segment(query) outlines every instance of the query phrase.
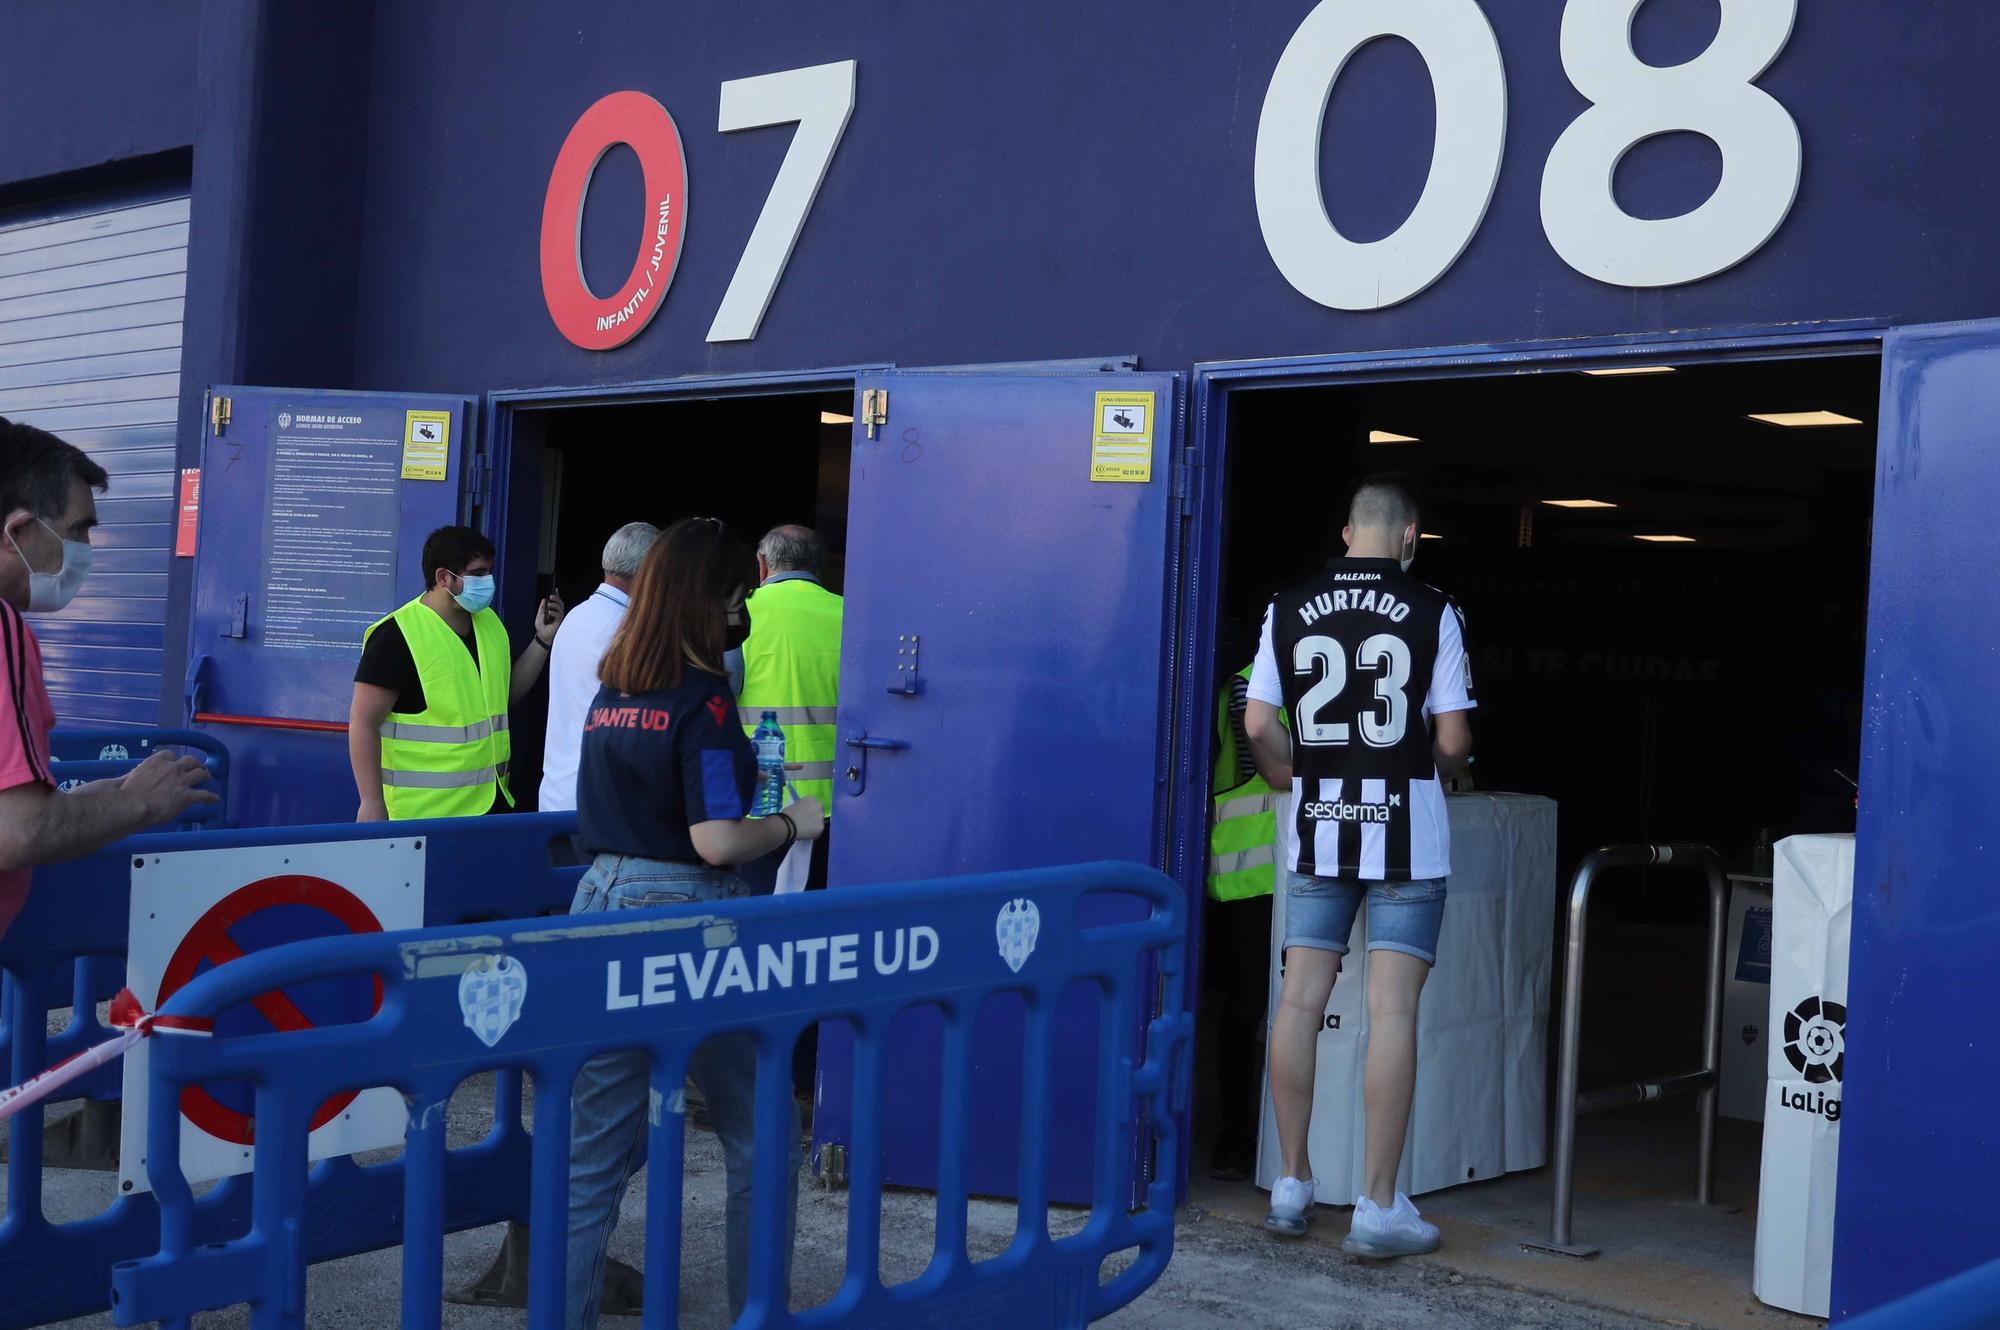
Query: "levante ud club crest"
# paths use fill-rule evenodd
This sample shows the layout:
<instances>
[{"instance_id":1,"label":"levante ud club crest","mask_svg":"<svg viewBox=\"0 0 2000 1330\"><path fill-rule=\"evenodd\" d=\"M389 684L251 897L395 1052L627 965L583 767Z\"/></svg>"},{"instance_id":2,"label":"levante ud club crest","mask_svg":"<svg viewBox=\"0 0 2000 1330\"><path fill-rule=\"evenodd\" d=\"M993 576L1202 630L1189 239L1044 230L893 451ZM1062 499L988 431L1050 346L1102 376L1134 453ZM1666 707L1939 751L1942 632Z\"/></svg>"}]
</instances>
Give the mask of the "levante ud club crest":
<instances>
[{"instance_id":1,"label":"levante ud club crest","mask_svg":"<svg viewBox=\"0 0 2000 1330\"><path fill-rule=\"evenodd\" d=\"M494 1047L521 1015L528 985L525 967L513 957L502 956L467 969L462 975L459 986L459 1001L466 1026L489 1048Z\"/></svg>"},{"instance_id":2,"label":"levante ud club crest","mask_svg":"<svg viewBox=\"0 0 2000 1330\"><path fill-rule=\"evenodd\" d=\"M1003 905L996 919L996 937L1000 955L1014 973L1018 973L1032 954L1039 935L1039 909L1032 900L1017 898Z\"/></svg>"}]
</instances>

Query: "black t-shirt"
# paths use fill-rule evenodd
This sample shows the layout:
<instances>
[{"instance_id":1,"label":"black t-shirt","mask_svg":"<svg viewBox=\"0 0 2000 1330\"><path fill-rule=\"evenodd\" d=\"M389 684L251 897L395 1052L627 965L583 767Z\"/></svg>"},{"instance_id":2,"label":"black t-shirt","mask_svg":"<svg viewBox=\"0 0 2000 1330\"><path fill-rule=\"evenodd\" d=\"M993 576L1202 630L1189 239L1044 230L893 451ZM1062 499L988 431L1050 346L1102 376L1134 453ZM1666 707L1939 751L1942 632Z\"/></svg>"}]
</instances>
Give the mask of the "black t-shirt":
<instances>
[{"instance_id":1,"label":"black t-shirt","mask_svg":"<svg viewBox=\"0 0 2000 1330\"><path fill-rule=\"evenodd\" d=\"M427 702L420 675L400 625L392 618L385 621L368 636L355 675L355 681L391 690L398 696L391 711L408 715L418 714L426 710ZM474 631L458 634L477 667L479 656ZM510 812L511 806L496 788L494 800L488 814Z\"/></svg>"},{"instance_id":2,"label":"black t-shirt","mask_svg":"<svg viewBox=\"0 0 2000 1330\"><path fill-rule=\"evenodd\" d=\"M688 829L702 821L739 819L749 813L756 784L756 762L725 677L685 666L678 687L633 696L601 687L587 714L580 755L577 797L581 845L589 854L611 853L683 863L700 863Z\"/></svg>"},{"instance_id":3,"label":"black t-shirt","mask_svg":"<svg viewBox=\"0 0 2000 1330\"><path fill-rule=\"evenodd\" d=\"M427 704L420 676L400 625L393 618L384 622L368 636L354 677L355 681L391 690L398 695L392 710L399 713L416 714L425 711ZM477 667L478 652L474 631L458 634Z\"/></svg>"}]
</instances>

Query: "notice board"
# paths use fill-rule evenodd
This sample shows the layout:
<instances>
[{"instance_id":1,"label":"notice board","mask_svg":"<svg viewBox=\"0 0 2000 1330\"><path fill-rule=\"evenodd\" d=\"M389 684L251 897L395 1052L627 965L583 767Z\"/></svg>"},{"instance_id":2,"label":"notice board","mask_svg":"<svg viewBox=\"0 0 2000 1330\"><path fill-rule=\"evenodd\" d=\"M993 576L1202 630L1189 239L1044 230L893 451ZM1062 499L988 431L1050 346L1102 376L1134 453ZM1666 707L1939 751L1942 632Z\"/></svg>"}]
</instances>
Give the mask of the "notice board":
<instances>
[{"instance_id":1,"label":"notice board","mask_svg":"<svg viewBox=\"0 0 2000 1330\"><path fill-rule=\"evenodd\" d=\"M203 714L328 725L346 720L354 671L367 627L422 591L421 548L429 531L464 519L464 461L472 423L472 402L467 398L219 386L206 437L192 632L194 710Z\"/></svg>"}]
</instances>

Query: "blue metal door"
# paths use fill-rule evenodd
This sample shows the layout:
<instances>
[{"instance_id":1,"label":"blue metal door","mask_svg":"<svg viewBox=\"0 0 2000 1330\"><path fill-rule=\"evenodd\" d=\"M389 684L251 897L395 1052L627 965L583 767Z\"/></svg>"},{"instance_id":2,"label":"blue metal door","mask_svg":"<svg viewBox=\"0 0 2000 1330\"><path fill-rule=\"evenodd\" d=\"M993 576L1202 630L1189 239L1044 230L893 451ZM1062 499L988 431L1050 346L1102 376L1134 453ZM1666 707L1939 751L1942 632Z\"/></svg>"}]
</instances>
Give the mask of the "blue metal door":
<instances>
[{"instance_id":1,"label":"blue metal door","mask_svg":"<svg viewBox=\"0 0 2000 1330\"><path fill-rule=\"evenodd\" d=\"M2000 939L1995 883L2000 876L2000 793L1989 775L2000 746L2000 710L1993 705L2000 632L1994 609L2000 554L2000 451L2000 321L1900 329L1886 338L1868 628L1867 701L1853 913L1832 1309L1835 1318L1857 1313L1990 1259L2000 1247L2000 1152L1993 1148L1996 1098L2000 1096L2000 990L1992 976Z\"/></svg>"},{"instance_id":2,"label":"blue metal door","mask_svg":"<svg viewBox=\"0 0 2000 1330\"><path fill-rule=\"evenodd\" d=\"M830 876L839 885L1114 859L1161 865L1164 855L1173 553L1177 539L1178 379L1170 374L902 373L865 376L858 382L846 575L847 594ZM1132 1147L1092 1139L1100 1037L1097 995L1077 989L987 1009L966 1049L941 1045L935 1012L905 1016L891 1050L884 1155L889 1182L930 1188L937 1181L940 1113L971 1115L970 1187L979 1194L1020 1195L1019 1121L1029 1008L1045 997L1054 1015L1056 1120L1046 1186L1054 1200L1087 1201L1096 1151ZM824 1039L817 1140L846 1144L852 1079L848 1045L836 1030ZM938 1059L968 1056L975 1066L969 1103L940 1105ZM1132 903L1094 899L1082 922L1108 921Z\"/></svg>"},{"instance_id":3,"label":"blue metal door","mask_svg":"<svg viewBox=\"0 0 2000 1330\"><path fill-rule=\"evenodd\" d=\"M470 398L225 386L214 388L204 448L186 700L188 723L216 729L232 749L232 819L238 825L281 825L350 820L357 807L344 733L364 628L422 591L421 548L429 531L463 519L473 406Z\"/></svg>"}]
</instances>

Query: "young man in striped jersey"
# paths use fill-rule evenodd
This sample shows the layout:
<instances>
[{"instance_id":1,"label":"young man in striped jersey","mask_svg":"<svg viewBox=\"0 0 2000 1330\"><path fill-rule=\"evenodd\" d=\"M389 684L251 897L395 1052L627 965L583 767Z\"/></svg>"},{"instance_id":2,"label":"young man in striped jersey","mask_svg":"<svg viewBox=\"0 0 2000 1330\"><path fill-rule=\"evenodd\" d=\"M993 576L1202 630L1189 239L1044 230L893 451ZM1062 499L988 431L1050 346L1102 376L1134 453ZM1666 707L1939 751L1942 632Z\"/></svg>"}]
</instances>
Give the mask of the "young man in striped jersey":
<instances>
[{"instance_id":1,"label":"young man in striped jersey","mask_svg":"<svg viewBox=\"0 0 2000 1330\"><path fill-rule=\"evenodd\" d=\"M1273 1188L1266 1228L1289 1237L1303 1234L1314 1209L1314 1186L1308 1151L1317 1039L1360 903L1368 899L1369 1041L1364 1076L1365 1174L1344 1251L1388 1258L1436 1250L1438 1233L1395 1188L1415 1082L1418 1001L1436 952L1449 872L1449 830L1438 766L1459 767L1471 751L1468 711L1475 707L1459 612L1445 594L1408 575L1422 532L1413 486L1398 476L1377 476L1357 488L1343 535L1348 553L1271 600L1250 684L1246 730L1259 770L1271 787L1291 790L1297 840L1288 874L1283 984L1270 1044L1270 1085L1285 1174ZM1280 721L1280 708L1293 718L1289 732Z\"/></svg>"}]
</instances>

